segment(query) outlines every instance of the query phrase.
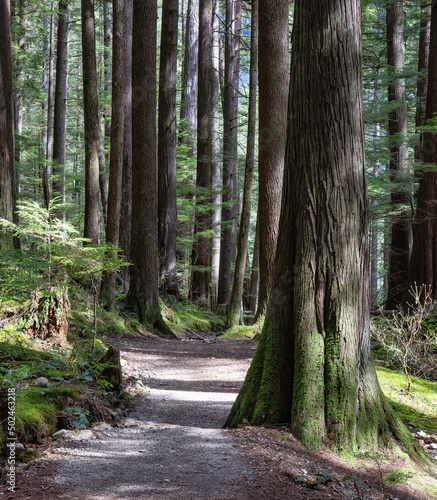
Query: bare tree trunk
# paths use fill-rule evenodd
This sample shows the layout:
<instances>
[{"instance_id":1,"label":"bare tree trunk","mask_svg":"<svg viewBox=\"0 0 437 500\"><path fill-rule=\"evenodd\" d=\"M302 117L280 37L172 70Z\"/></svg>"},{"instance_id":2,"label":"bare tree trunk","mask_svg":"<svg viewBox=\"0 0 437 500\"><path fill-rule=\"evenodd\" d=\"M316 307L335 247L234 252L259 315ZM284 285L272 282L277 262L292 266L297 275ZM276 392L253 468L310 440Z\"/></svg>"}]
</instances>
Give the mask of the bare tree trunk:
<instances>
[{"instance_id":1,"label":"bare tree trunk","mask_svg":"<svg viewBox=\"0 0 437 500\"><path fill-rule=\"evenodd\" d=\"M435 202L437 198L437 173L433 165L437 162L437 137L434 132L426 131L424 135L421 149L423 165L419 172L420 178L417 200L417 206L413 229L414 233L410 271L407 290L404 295L402 305L408 307L414 299L409 292L409 287L415 283L431 287L433 300L437 298L437 206ZM426 122L433 120L437 111L437 3L433 1L431 9L430 45L429 60L428 87L426 107Z\"/></svg>"},{"instance_id":2,"label":"bare tree trunk","mask_svg":"<svg viewBox=\"0 0 437 500\"><path fill-rule=\"evenodd\" d=\"M96 60L95 32L94 9L94 0L81 0L82 26L83 84L84 112L85 147L85 202L84 235L93 244L97 244L99 239L99 156L101 149L101 130L100 126L97 81Z\"/></svg>"},{"instance_id":3,"label":"bare tree trunk","mask_svg":"<svg viewBox=\"0 0 437 500\"><path fill-rule=\"evenodd\" d=\"M250 285L248 303L248 310L250 314L251 318L251 323L253 323L255 319L256 308L257 304L258 291L259 277L259 224L257 218L255 237L253 254L252 261L252 269L250 281Z\"/></svg>"},{"instance_id":4,"label":"bare tree trunk","mask_svg":"<svg viewBox=\"0 0 437 500\"><path fill-rule=\"evenodd\" d=\"M15 185L14 184L14 135L13 112L12 73L11 44L11 25L10 4L9 0L0 0L0 114L0 217L12 222L13 218ZM9 249L13 247L13 237L9 234L0 234L0 250Z\"/></svg>"},{"instance_id":5,"label":"bare tree trunk","mask_svg":"<svg viewBox=\"0 0 437 500\"><path fill-rule=\"evenodd\" d=\"M197 100L198 78L199 24L199 0L188 0L186 23L185 48L182 77L182 88L180 118L180 133L181 142L187 145L193 155L196 142L197 116Z\"/></svg>"},{"instance_id":6,"label":"bare tree trunk","mask_svg":"<svg viewBox=\"0 0 437 500\"><path fill-rule=\"evenodd\" d=\"M241 391L226 422L234 426L246 419L253 424L290 422L293 433L308 448L317 450L326 446L351 454L357 449L377 449L395 438L410 445L414 440L392 411L380 388L371 358L368 303L367 206L362 100L360 0L296 0L292 52L290 114L284 186L274 278L261 340ZM308 73L308 68L318 69Z\"/></svg>"},{"instance_id":7,"label":"bare tree trunk","mask_svg":"<svg viewBox=\"0 0 437 500\"><path fill-rule=\"evenodd\" d=\"M157 49L157 0L135 0L133 7L132 86L133 90L132 109L133 142L132 155L132 227L131 248L130 287L128 299L137 312L140 321L150 329L166 330L160 313L158 287L159 276L158 255L158 187L156 111L157 103L156 53Z\"/></svg>"},{"instance_id":8,"label":"bare tree trunk","mask_svg":"<svg viewBox=\"0 0 437 500\"><path fill-rule=\"evenodd\" d=\"M248 123L246 160L243 199L238 239L237 257L236 261L234 278L231 297L228 309L228 324L230 328L237 326L240 322L241 316L241 306L248 249L248 241L250 225L250 218L252 199L253 176L255 157L256 110L257 84L257 64L258 42L258 0L252 0L251 33L250 70Z\"/></svg>"},{"instance_id":9,"label":"bare tree trunk","mask_svg":"<svg viewBox=\"0 0 437 500\"><path fill-rule=\"evenodd\" d=\"M213 23L213 59L212 84L212 131L211 135L212 139L211 183L212 223L212 227L211 272L210 304L212 309L217 302L219 277L220 255L220 250L221 194L220 134L219 99L219 42L220 38L219 25L219 1L215 0Z\"/></svg>"},{"instance_id":10,"label":"bare tree trunk","mask_svg":"<svg viewBox=\"0 0 437 500\"><path fill-rule=\"evenodd\" d=\"M226 0L225 52L225 71L223 105L223 182L222 205L222 229L220 253L220 264L218 294L218 303L223 304L229 304L231 293L231 286L233 279L231 264L235 262L237 239L238 195L237 181L238 177L238 99L240 44L241 14L241 1Z\"/></svg>"},{"instance_id":11,"label":"bare tree trunk","mask_svg":"<svg viewBox=\"0 0 437 500\"><path fill-rule=\"evenodd\" d=\"M47 209L50 202L50 188L51 168L49 160L51 156L52 142L52 123L53 101L53 94L52 90L53 84L53 57L54 35L54 0L51 3L51 15L46 17L45 22L48 33L47 45L46 49L47 55L47 60L43 72L43 85L47 92L47 101L43 103L43 108L45 112L46 127L44 131L43 148L44 156L42 174L42 182L44 203Z\"/></svg>"},{"instance_id":12,"label":"bare tree trunk","mask_svg":"<svg viewBox=\"0 0 437 500\"><path fill-rule=\"evenodd\" d=\"M419 75L417 83L417 89L416 96L417 100L416 107L416 129L425 125L426 101L428 81L429 52L430 46L430 5L429 0L422 0L420 27L418 61L418 67ZM421 151L423 136L423 134L419 132L419 142L415 149L415 161L421 161Z\"/></svg>"},{"instance_id":13,"label":"bare tree trunk","mask_svg":"<svg viewBox=\"0 0 437 500\"><path fill-rule=\"evenodd\" d=\"M162 7L162 19L159 80L158 147L158 234L160 274L162 289L173 295L179 295L178 283L176 272L176 245L178 229L177 208L177 152L176 99L177 61L178 37L178 0L164 0Z\"/></svg>"},{"instance_id":14,"label":"bare tree trunk","mask_svg":"<svg viewBox=\"0 0 437 500\"><path fill-rule=\"evenodd\" d=\"M119 236L122 190L123 157L124 117L124 85L125 77L124 54L124 0L113 0L113 25L112 84L111 143L108 212L106 231L106 242L117 247ZM116 271L105 271L100 292L101 302L111 310L115 310L116 300ZM106 251L109 258L117 255L118 250L111 248Z\"/></svg>"},{"instance_id":15,"label":"bare tree trunk","mask_svg":"<svg viewBox=\"0 0 437 500\"><path fill-rule=\"evenodd\" d=\"M133 12L133 0L125 0L125 54L124 52L125 66L124 104L124 122L123 157L122 194L120 225L119 244L122 250L126 261L130 261L132 215L132 34ZM127 292L129 288L129 278L130 274L129 267L125 266L122 270L122 276L124 288Z\"/></svg>"},{"instance_id":16,"label":"bare tree trunk","mask_svg":"<svg viewBox=\"0 0 437 500\"><path fill-rule=\"evenodd\" d=\"M395 309L400 303L407 283L412 239L411 216L411 183L408 158L407 129L407 114L405 80L400 74L405 68L403 25L404 23L403 0L387 4L387 60L391 74L391 80L388 91L388 98L390 103L396 103L397 107L389 116L389 133L392 143L390 150L390 181L394 185L391 195L392 210L398 213L392 217L390 258L388 282L388 295L385 307L390 310Z\"/></svg>"},{"instance_id":17,"label":"bare tree trunk","mask_svg":"<svg viewBox=\"0 0 437 500\"><path fill-rule=\"evenodd\" d=\"M213 67L212 59L213 29L213 0L200 0L199 15L199 36L198 117L197 122L198 126L197 143L198 147L196 187L196 206L193 250L192 255L193 270L190 294L192 299L200 299L204 301L208 298L211 272L211 237L210 232L212 224L210 204L211 198L211 172L212 150L212 83L211 74Z\"/></svg>"},{"instance_id":18,"label":"bare tree trunk","mask_svg":"<svg viewBox=\"0 0 437 500\"><path fill-rule=\"evenodd\" d=\"M286 114L289 89L288 60L289 33L288 22L288 0L266 0L259 5L259 165L259 203L258 207L260 259L260 276L257 319L264 314L272 282L274 257L275 256L281 200L286 134Z\"/></svg>"},{"instance_id":19,"label":"bare tree trunk","mask_svg":"<svg viewBox=\"0 0 437 500\"><path fill-rule=\"evenodd\" d=\"M69 56L69 39L70 5L69 0L60 0L59 4L58 25L57 53L56 72L56 82L54 106L53 156L53 160L52 185L53 195L59 197L62 202L65 202L65 159L66 135L67 95L68 62ZM61 216L65 217L65 211L63 211Z\"/></svg>"}]
</instances>

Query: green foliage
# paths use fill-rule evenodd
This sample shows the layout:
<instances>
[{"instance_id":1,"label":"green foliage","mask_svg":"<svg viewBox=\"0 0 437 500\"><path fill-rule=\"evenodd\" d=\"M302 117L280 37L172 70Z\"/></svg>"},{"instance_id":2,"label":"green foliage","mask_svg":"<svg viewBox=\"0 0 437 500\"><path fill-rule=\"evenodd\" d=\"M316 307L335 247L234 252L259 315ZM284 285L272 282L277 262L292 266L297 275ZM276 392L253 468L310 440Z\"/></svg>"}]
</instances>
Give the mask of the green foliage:
<instances>
[{"instance_id":1,"label":"green foliage","mask_svg":"<svg viewBox=\"0 0 437 500\"><path fill-rule=\"evenodd\" d=\"M432 307L431 288L424 286L420 287L416 285L411 287L410 294L412 298L412 304L409 304L409 310L405 311L401 308L391 317L382 317L372 322L371 327L372 337L380 343L375 349L376 356L385 366L401 368L407 380L407 392L411 385L411 376L426 376L434 370L437 357L437 331L433 326L433 315L427 322L428 314Z\"/></svg>"}]
</instances>

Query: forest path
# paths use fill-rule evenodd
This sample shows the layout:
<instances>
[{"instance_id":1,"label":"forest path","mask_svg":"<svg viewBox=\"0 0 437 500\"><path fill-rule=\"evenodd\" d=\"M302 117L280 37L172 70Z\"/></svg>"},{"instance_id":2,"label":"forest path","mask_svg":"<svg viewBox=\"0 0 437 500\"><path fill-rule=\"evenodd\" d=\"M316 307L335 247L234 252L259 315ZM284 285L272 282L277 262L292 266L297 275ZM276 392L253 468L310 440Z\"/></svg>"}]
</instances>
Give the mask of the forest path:
<instances>
[{"instance_id":1,"label":"forest path","mask_svg":"<svg viewBox=\"0 0 437 500\"><path fill-rule=\"evenodd\" d=\"M113 427L99 434L99 439L81 442L71 441L59 444L55 452L63 455L52 480L32 497L40 499L67 499L100 500L137 498L151 500L159 499L210 500L228 499L243 500L266 498L266 492L257 483L258 476L265 485L268 468L264 465L253 465L238 452L230 432L221 428L240 388L254 352L254 344L248 339L217 339L213 336L203 340L170 341L153 336L143 336L111 340L121 349L121 357L128 362L125 368L126 375L134 375L147 387L146 391L135 396L123 427ZM267 498L277 498L272 492Z\"/></svg>"},{"instance_id":2,"label":"forest path","mask_svg":"<svg viewBox=\"0 0 437 500\"><path fill-rule=\"evenodd\" d=\"M134 397L130 408L119 427L109 427L95 432L98 439L83 441L64 441L52 446L49 452L33 463L30 470L17 476L17 494L1 496L6 500L125 500L132 499L155 500L290 500L354 499L427 500L429 495L409 490L403 483L393 487L381 484L379 467L361 469L359 465L353 466L328 451L308 451L291 434L287 426L265 427L230 430L221 429L241 386L254 353L255 344L249 339L223 339L212 334L201 340L166 340L150 335L109 339L111 343L120 348L122 357L127 363L123 371L128 381L140 380L147 388ZM352 474L358 475L367 487L358 492L351 479L345 483L343 478ZM313 487L307 488L295 479L307 474ZM407 464L400 459L391 466L397 470ZM332 471L327 482L322 481L321 474ZM323 489L314 488L318 483Z\"/></svg>"}]
</instances>

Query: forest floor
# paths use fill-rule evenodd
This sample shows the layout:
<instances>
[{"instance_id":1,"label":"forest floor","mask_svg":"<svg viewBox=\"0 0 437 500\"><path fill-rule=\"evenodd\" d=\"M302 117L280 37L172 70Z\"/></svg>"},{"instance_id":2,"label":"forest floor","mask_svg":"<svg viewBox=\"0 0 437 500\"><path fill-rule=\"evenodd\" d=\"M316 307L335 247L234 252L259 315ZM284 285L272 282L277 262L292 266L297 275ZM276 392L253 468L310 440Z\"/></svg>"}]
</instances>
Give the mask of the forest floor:
<instances>
[{"instance_id":1,"label":"forest floor","mask_svg":"<svg viewBox=\"0 0 437 500\"><path fill-rule=\"evenodd\" d=\"M412 489L402 482L413 475L419 484L421 472L408 469L412 465L404 458L380 454L372 460L367 457L367 467L359 460L353 465L326 451L309 452L293 436L285 425L272 428L246 426L231 430L221 428L243 381L256 346L249 338L226 339L210 334L195 339L166 340L147 333L142 336L126 336L109 340L120 348L127 384L140 379L145 388L136 392L130 407L115 426L106 426L94 432L91 440L67 440L51 443L40 459L34 461L28 469L17 472L15 495L1 490L2 498L50 500L64 499L103 500L119 499L170 500L214 500L355 499L426 499L437 497ZM392 486L381 480L388 474L392 476ZM423 473L423 484L430 477ZM347 476L354 479L342 480Z\"/></svg>"}]
</instances>

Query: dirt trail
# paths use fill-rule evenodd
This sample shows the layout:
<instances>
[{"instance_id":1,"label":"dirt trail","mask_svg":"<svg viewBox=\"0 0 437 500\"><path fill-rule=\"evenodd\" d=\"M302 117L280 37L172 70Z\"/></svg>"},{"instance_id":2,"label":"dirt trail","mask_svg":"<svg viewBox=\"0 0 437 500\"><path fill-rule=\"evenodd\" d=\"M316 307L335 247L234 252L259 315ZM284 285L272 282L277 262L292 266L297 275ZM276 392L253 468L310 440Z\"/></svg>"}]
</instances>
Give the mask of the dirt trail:
<instances>
[{"instance_id":1,"label":"dirt trail","mask_svg":"<svg viewBox=\"0 0 437 500\"><path fill-rule=\"evenodd\" d=\"M131 380L140 380L146 388L136 396L120 427L111 427L95 433L98 439L79 442L75 441L60 442L28 471L17 478L18 488L14 496L7 494L1 497L6 499L69 500L77 499L88 500L140 499L149 500L285 500L338 498L397 499L424 499L429 497L397 489L380 491L377 471L360 477L370 486L358 494L352 485L343 484L342 478L349 473L348 466L332 454L308 451L283 428L250 428L225 431L222 426L240 388L254 352L254 344L248 339L216 339L214 335L203 340L167 341L151 335L111 340L120 348L122 357L126 361L125 374ZM309 489L295 482L296 475L308 475L312 481L319 481L320 472L334 470L331 480L320 490Z\"/></svg>"}]
</instances>

